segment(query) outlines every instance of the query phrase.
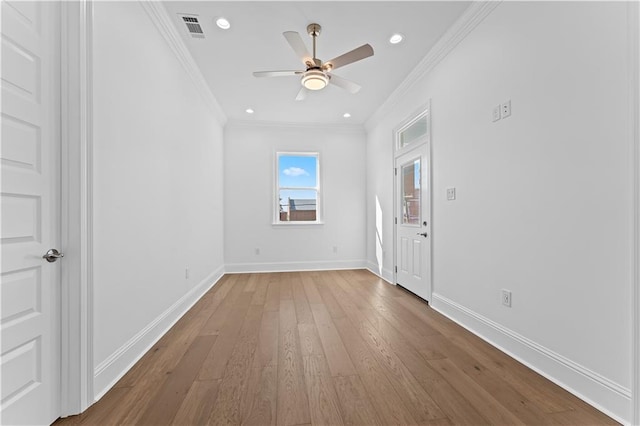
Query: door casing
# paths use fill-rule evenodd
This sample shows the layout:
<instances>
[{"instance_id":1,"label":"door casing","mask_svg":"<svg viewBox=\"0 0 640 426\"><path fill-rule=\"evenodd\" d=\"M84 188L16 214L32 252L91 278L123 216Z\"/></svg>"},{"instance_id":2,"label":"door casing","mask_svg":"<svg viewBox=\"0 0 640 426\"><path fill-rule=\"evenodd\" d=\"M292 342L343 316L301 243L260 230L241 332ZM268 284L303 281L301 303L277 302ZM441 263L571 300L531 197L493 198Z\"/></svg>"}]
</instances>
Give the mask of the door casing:
<instances>
[{"instance_id":1,"label":"door casing","mask_svg":"<svg viewBox=\"0 0 640 426\"><path fill-rule=\"evenodd\" d=\"M78 414L87 409L94 401L93 381L94 377L93 358L93 315L92 230L92 132L92 48L93 4L91 0L80 0L61 3L61 168L61 245L67 254L60 270L64 284L61 296L61 417Z\"/></svg>"}]
</instances>

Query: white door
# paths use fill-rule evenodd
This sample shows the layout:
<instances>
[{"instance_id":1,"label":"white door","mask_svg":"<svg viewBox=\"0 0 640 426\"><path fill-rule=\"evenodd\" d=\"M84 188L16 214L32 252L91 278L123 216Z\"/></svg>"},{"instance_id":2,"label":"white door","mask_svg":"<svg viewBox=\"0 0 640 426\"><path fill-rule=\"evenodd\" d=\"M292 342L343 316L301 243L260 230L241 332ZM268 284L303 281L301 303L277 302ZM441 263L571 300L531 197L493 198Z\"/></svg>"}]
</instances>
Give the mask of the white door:
<instances>
[{"instance_id":1,"label":"white door","mask_svg":"<svg viewBox=\"0 0 640 426\"><path fill-rule=\"evenodd\" d=\"M427 144L423 144L396 158L395 171L396 190L395 213L396 223L396 282L407 289L425 300L429 301L431 297L431 275L430 215L429 170Z\"/></svg>"},{"instance_id":2,"label":"white door","mask_svg":"<svg viewBox=\"0 0 640 426\"><path fill-rule=\"evenodd\" d=\"M1 383L0 424L51 424L59 415L60 356L59 301L60 290L59 263L50 263L42 257L50 248L59 248L59 158L60 154L59 125L59 5L55 2L24 2L2 1L1 54L1 170L1 265L0 304L1 350L0 363Z\"/></svg>"}]
</instances>

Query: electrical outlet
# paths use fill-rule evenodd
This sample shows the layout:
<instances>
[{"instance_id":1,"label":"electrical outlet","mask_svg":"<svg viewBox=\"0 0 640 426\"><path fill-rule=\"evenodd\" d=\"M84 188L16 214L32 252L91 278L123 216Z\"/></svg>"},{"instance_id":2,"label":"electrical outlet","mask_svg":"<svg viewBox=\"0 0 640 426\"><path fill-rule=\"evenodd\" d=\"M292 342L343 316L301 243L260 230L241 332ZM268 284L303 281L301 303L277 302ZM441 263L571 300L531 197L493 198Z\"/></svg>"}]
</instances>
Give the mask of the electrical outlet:
<instances>
[{"instance_id":1,"label":"electrical outlet","mask_svg":"<svg viewBox=\"0 0 640 426\"><path fill-rule=\"evenodd\" d=\"M511 114L511 102L510 100L505 103L502 103L500 106L500 113L502 118L505 118L510 116Z\"/></svg>"},{"instance_id":2,"label":"electrical outlet","mask_svg":"<svg viewBox=\"0 0 640 426\"><path fill-rule=\"evenodd\" d=\"M495 107L494 106L492 115L493 121L494 122L495 122L501 119L501 106L499 105Z\"/></svg>"},{"instance_id":3,"label":"electrical outlet","mask_svg":"<svg viewBox=\"0 0 640 426\"><path fill-rule=\"evenodd\" d=\"M185 267L185 279L189 279L190 273L188 266L186 269Z\"/></svg>"},{"instance_id":4,"label":"electrical outlet","mask_svg":"<svg viewBox=\"0 0 640 426\"><path fill-rule=\"evenodd\" d=\"M333 253L338 253L338 248L337 246L333 246Z\"/></svg>"},{"instance_id":5,"label":"electrical outlet","mask_svg":"<svg viewBox=\"0 0 640 426\"><path fill-rule=\"evenodd\" d=\"M511 307L511 303L512 299L511 291L504 289L502 289L501 293L501 297L502 303L504 306Z\"/></svg>"},{"instance_id":6,"label":"electrical outlet","mask_svg":"<svg viewBox=\"0 0 640 426\"><path fill-rule=\"evenodd\" d=\"M448 202L456 199L456 188L447 188L446 193Z\"/></svg>"},{"instance_id":7,"label":"electrical outlet","mask_svg":"<svg viewBox=\"0 0 640 426\"><path fill-rule=\"evenodd\" d=\"M260 255L260 250L259 248L255 248L255 255Z\"/></svg>"}]
</instances>

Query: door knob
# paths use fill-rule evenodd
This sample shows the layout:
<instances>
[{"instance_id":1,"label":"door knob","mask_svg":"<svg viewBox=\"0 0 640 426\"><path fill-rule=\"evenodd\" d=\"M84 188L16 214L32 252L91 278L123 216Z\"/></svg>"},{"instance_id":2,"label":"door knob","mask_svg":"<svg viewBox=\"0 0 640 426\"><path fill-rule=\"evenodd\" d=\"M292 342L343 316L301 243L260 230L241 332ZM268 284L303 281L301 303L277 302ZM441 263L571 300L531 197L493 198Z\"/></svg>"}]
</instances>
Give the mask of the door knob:
<instances>
[{"instance_id":1,"label":"door knob","mask_svg":"<svg viewBox=\"0 0 640 426\"><path fill-rule=\"evenodd\" d=\"M60 258L64 257L64 254L57 251L59 250L55 249L49 249L42 257L50 263L52 263L56 261Z\"/></svg>"},{"instance_id":2,"label":"door knob","mask_svg":"<svg viewBox=\"0 0 640 426\"><path fill-rule=\"evenodd\" d=\"M428 236L427 232L423 232L425 233L417 233L417 235L420 235L426 238L427 236L428 238Z\"/></svg>"}]
</instances>

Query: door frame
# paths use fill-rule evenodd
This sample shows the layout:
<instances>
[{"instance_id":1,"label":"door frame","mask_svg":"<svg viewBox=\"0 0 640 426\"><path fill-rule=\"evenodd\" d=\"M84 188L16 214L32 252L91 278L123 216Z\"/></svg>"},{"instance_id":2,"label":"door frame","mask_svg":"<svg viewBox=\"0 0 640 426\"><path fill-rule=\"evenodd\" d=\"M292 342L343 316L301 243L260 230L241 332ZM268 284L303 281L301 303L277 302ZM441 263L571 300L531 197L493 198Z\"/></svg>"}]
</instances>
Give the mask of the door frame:
<instances>
[{"instance_id":1,"label":"door frame","mask_svg":"<svg viewBox=\"0 0 640 426\"><path fill-rule=\"evenodd\" d=\"M61 316L60 417L78 414L85 410L94 402L93 381L94 377L93 358L93 277L92 264L93 248L92 155L92 50L93 4L91 0L61 2L61 103L61 248L67 255L61 265Z\"/></svg>"},{"instance_id":2,"label":"door frame","mask_svg":"<svg viewBox=\"0 0 640 426\"><path fill-rule=\"evenodd\" d=\"M631 420L632 424L640 424L640 76L640 5L636 2L629 2L627 6L628 16L629 56L628 67L629 83L630 139L632 157L633 219L633 240L632 255L633 279L631 292L632 296L632 363L632 407Z\"/></svg>"},{"instance_id":3,"label":"door frame","mask_svg":"<svg viewBox=\"0 0 640 426\"><path fill-rule=\"evenodd\" d=\"M434 232L433 221L432 169L431 152L431 99L410 114L394 128L392 136L393 146L392 169L394 170L393 181L393 213L392 217L393 239L393 266L392 270L393 284L398 286L397 279L397 256L398 252L397 241L397 230L398 194L397 187L398 175L396 169L396 161L399 157L412 151L419 147L426 146L424 150L425 157L423 160L427 167L427 174L422 174L425 166L421 166L421 176L427 179L426 189L429 196L429 208L428 213L430 224L430 234L428 240L430 251L430 255L428 260L429 278L431 284L428 296L431 301L434 286L433 277L433 236ZM401 148L399 146L399 137L400 133L412 124L423 117L427 118L427 131L425 136L417 141Z\"/></svg>"}]
</instances>

